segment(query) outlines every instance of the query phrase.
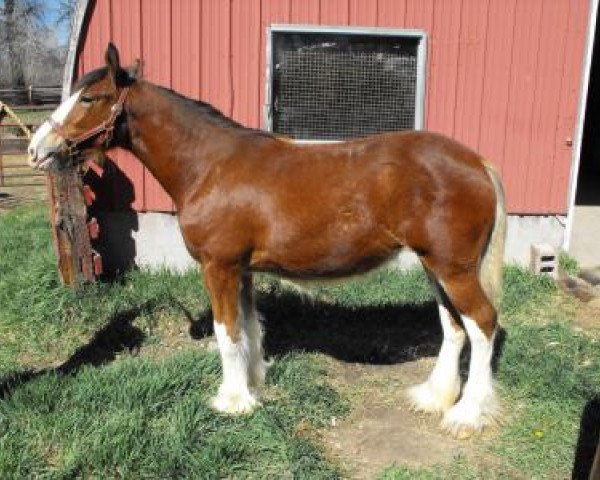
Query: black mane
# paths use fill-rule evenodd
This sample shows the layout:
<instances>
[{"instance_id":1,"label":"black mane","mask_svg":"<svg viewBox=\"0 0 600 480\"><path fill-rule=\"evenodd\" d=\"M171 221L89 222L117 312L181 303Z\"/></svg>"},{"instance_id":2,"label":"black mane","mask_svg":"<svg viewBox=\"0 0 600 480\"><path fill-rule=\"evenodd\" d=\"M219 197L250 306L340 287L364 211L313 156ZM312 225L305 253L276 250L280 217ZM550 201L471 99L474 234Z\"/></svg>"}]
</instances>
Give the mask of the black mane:
<instances>
[{"instance_id":1,"label":"black mane","mask_svg":"<svg viewBox=\"0 0 600 480\"><path fill-rule=\"evenodd\" d=\"M222 112L210 104L205 102L187 97L171 89L162 86L154 85L164 94L192 115L198 115L202 120L207 120L216 125L221 127L239 130L248 133L265 137L274 138L272 134L263 130L246 127L227 116Z\"/></svg>"}]
</instances>

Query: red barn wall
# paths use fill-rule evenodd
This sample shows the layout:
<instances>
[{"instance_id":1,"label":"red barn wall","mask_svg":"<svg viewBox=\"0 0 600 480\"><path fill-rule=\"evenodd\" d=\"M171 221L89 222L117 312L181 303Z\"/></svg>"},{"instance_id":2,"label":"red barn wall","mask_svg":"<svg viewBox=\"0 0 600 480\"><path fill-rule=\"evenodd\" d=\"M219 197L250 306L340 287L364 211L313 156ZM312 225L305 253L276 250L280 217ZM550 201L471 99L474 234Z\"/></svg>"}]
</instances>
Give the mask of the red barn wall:
<instances>
[{"instance_id":1,"label":"red barn wall","mask_svg":"<svg viewBox=\"0 0 600 480\"><path fill-rule=\"evenodd\" d=\"M253 127L263 127L263 107L265 103L266 29L271 23L370 26L423 29L428 35L425 128L452 136L482 153L500 169L504 180L510 213L566 213L572 150L567 140L574 136L589 8L588 0L170 0L91 0L89 6L87 24L80 37L77 73L81 74L102 65L107 42L111 39L119 47L124 64L141 57L147 79L212 104L241 123ZM149 172L127 152L117 152L110 155L134 185L133 209L144 211L172 211L173 203Z\"/></svg>"}]
</instances>

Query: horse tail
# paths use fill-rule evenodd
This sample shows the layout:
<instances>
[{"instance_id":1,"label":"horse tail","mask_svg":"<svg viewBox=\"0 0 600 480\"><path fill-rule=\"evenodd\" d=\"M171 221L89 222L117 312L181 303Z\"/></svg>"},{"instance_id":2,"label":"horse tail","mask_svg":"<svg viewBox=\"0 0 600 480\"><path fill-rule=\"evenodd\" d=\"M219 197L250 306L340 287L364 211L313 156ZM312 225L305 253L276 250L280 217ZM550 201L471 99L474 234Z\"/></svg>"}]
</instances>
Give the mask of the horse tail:
<instances>
[{"instance_id":1,"label":"horse tail","mask_svg":"<svg viewBox=\"0 0 600 480\"><path fill-rule=\"evenodd\" d=\"M504 190L498 173L493 166L486 162L485 165L486 170L491 179L496 195L496 207L494 224L487 244L482 256L481 260L479 276L482 287L486 295L497 310L501 302L504 252L506 236L507 222Z\"/></svg>"}]
</instances>

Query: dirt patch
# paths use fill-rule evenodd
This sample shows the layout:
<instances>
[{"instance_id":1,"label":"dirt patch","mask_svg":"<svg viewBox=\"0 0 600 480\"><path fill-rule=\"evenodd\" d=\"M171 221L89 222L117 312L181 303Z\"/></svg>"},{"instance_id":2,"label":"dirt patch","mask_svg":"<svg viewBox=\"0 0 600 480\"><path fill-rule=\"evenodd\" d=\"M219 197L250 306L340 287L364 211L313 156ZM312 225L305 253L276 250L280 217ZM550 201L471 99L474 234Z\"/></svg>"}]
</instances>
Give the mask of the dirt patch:
<instances>
[{"instance_id":1,"label":"dirt patch","mask_svg":"<svg viewBox=\"0 0 600 480\"><path fill-rule=\"evenodd\" d=\"M575 326L594 336L600 336L600 298L597 298L589 302L578 302L580 303L573 318L573 322Z\"/></svg>"},{"instance_id":2,"label":"dirt patch","mask_svg":"<svg viewBox=\"0 0 600 480\"><path fill-rule=\"evenodd\" d=\"M558 285L563 290L563 295L559 297L561 300L561 309L568 314L572 321L575 328L594 336L600 335L600 268L584 270L578 276L562 274L558 281Z\"/></svg>"},{"instance_id":3,"label":"dirt patch","mask_svg":"<svg viewBox=\"0 0 600 480\"><path fill-rule=\"evenodd\" d=\"M493 436L493 432L467 440L457 440L445 434L439 427L440 417L416 413L410 410L404 396L405 389L411 385L423 381L431 370L435 359L431 357L389 366L379 366L347 363L331 360L333 383L351 399L352 409L350 416L324 433L325 445L330 455L350 472L351 478L362 479L373 479L386 468L393 465L420 468L449 464L459 456L482 456L480 446Z\"/></svg>"}]
</instances>

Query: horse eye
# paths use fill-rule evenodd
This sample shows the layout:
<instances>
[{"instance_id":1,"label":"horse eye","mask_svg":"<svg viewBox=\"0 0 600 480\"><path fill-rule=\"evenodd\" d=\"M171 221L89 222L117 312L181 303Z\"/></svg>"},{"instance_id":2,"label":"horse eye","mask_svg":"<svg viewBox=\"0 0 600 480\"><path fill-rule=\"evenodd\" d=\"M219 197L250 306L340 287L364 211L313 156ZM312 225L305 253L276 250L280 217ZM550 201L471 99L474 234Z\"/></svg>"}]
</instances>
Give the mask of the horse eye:
<instances>
[{"instance_id":1,"label":"horse eye","mask_svg":"<svg viewBox=\"0 0 600 480\"><path fill-rule=\"evenodd\" d=\"M93 98L87 96L83 96L80 98L80 102L86 105L90 105L94 100Z\"/></svg>"}]
</instances>

